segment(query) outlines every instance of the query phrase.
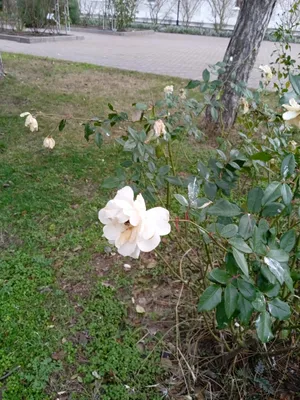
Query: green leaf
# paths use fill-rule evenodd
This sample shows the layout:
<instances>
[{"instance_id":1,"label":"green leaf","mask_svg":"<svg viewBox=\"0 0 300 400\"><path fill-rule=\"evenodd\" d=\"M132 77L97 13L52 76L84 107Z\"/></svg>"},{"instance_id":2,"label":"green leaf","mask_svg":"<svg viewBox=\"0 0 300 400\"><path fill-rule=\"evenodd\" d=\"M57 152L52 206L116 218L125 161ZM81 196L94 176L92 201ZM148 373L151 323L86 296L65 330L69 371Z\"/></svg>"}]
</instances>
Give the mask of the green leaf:
<instances>
[{"instance_id":1,"label":"green leaf","mask_svg":"<svg viewBox=\"0 0 300 400\"><path fill-rule=\"evenodd\" d=\"M192 80L187 84L186 89L193 89L199 86L202 83L198 80Z\"/></svg>"},{"instance_id":2,"label":"green leaf","mask_svg":"<svg viewBox=\"0 0 300 400\"><path fill-rule=\"evenodd\" d=\"M219 115L218 111L215 107L211 107L210 110L210 111L213 121L217 122L218 120L218 115Z\"/></svg>"},{"instance_id":3,"label":"green leaf","mask_svg":"<svg viewBox=\"0 0 300 400\"><path fill-rule=\"evenodd\" d=\"M66 125L66 119L62 119L59 124L59 128L58 126L59 132L63 131Z\"/></svg>"},{"instance_id":4,"label":"green leaf","mask_svg":"<svg viewBox=\"0 0 300 400\"><path fill-rule=\"evenodd\" d=\"M231 275L235 275L239 273L239 270L235 260L232 253L230 252L228 252L225 257L225 263L226 269Z\"/></svg>"},{"instance_id":5,"label":"green leaf","mask_svg":"<svg viewBox=\"0 0 300 400\"><path fill-rule=\"evenodd\" d=\"M280 320L286 320L290 317L291 313L291 311L289 305L285 302L284 302L277 298L274 299L268 303L269 311L271 314L271 315Z\"/></svg>"},{"instance_id":6,"label":"green leaf","mask_svg":"<svg viewBox=\"0 0 300 400\"><path fill-rule=\"evenodd\" d=\"M262 312L265 311L266 307L266 303L265 298L263 294L264 293L258 292L256 294L256 298L252 301L252 305L256 311Z\"/></svg>"},{"instance_id":7,"label":"green leaf","mask_svg":"<svg viewBox=\"0 0 300 400\"><path fill-rule=\"evenodd\" d=\"M268 257L275 260L279 262L286 263L288 262L289 258L289 254L283 250L281 249L273 249L268 252L267 257Z\"/></svg>"},{"instance_id":8,"label":"green leaf","mask_svg":"<svg viewBox=\"0 0 300 400\"><path fill-rule=\"evenodd\" d=\"M260 188L256 187L256 188L251 189L248 194L247 203L247 208L250 213L259 213L261 210L262 199L264 195L264 191Z\"/></svg>"},{"instance_id":9,"label":"green leaf","mask_svg":"<svg viewBox=\"0 0 300 400\"><path fill-rule=\"evenodd\" d=\"M281 167L281 172L282 176L284 179L292 175L295 171L296 163L294 154L289 154L283 159Z\"/></svg>"},{"instance_id":10,"label":"green leaf","mask_svg":"<svg viewBox=\"0 0 300 400\"><path fill-rule=\"evenodd\" d=\"M252 238L253 248L254 252L261 255L266 255L267 252L265 236L265 230L260 227L255 226L253 232Z\"/></svg>"},{"instance_id":11,"label":"green leaf","mask_svg":"<svg viewBox=\"0 0 300 400\"><path fill-rule=\"evenodd\" d=\"M233 249L233 255L236 262L239 267L246 276L249 277L248 265L245 257L244 254L234 248Z\"/></svg>"},{"instance_id":12,"label":"green leaf","mask_svg":"<svg viewBox=\"0 0 300 400\"><path fill-rule=\"evenodd\" d=\"M208 181L205 181L204 186L204 192L207 197L211 200L213 201L215 199L217 191L217 185Z\"/></svg>"},{"instance_id":13,"label":"green leaf","mask_svg":"<svg viewBox=\"0 0 300 400\"><path fill-rule=\"evenodd\" d=\"M238 298L238 301L237 305L240 312L239 317L240 322L244 325L248 325L254 309L250 301L248 301L245 297L240 294Z\"/></svg>"},{"instance_id":14,"label":"green leaf","mask_svg":"<svg viewBox=\"0 0 300 400\"><path fill-rule=\"evenodd\" d=\"M103 137L101 133L97 132L95 135L95 141L98 147L101 148L103 141Z\"/></svg>"},{"instance_id":15,"label":"green leaf","mask_svg":"<svg viewBox=\"0 0 300 400\"><path fill-rule=\"evenodd\" d=\"M264 195L261 202L263 206L269 203L271 203L278 199L281 195L281 183L275 181L270 184L267 187L264 192Z\"/></svg>"},{"instance_id":16,"label":"green leaf","mask_svg":"<svg viewBox=\"0 0 300 400\"><path fill-rule=\"evenodd\" d=\"M285 275L285 271L284 269L278 261L267 257L264 257L264 261L265 263L269 268L272 274L275 275L280 284L282 285L284 281Z\"/></svg>"},{"instance_id":17,"label":"green leaf","mask_svg":"<svg viewBox=\"0 0 300 400\"><path fill-rule=\"evenodd\" d=\"M148 108L147 104L141 103L136 103L135 106L136 109L142 111L146 111Z\"/></svg>"},{"instance_id":18,"label":"green leaf","mask_svg":"<svg viewBox=\"0 0 300 400\"><path fill-rule=\"evenodd\" d=\"M87 141L89 141L89 136L90 136L95 133L95 128L91 127L87 122L84 126L85 126L84 131L85 132L84 136Z\"/></svg>"},{"instance_id":19,"label":"green leaf","mask_svg":"<svg viewBox=\"0 0 300 400\"><path fill-rule=\"evenodd\" d=\"M291 252L294 247L296 243L296 234L294 230L292 229L283 234L280 240L280 248L284 250L286 252Z\"/></svg>"},{"instance_id":20,"label":"green leaf","mask_svg":"<svg viewBox=\"0 0 300 400\"><path fill-rule=\"evenodd\" d=\"M199 300L198 307L198 312L207 311L209 311L213 309L221 302L222 296L222 288L218 285L211 285L204 291Z\"/></svg>"},{"instance_id":21,"label":"green leaf","mask_svg":"<svg viewBox=\"0 0 300 400\"><path fill-rule=\"evenodd\" d=\"M236 237L237 238L232 238L229 242L233 247L243 253L247 253L249 254L253 252L252 250L244 240L240 238Z\"/></svg>"},{"instance_id":22,"label":"green leaf","mask_svg":"<svg viewBox=\"0 0 300 400\"><path fill-rule=\"evenodd\" d=\"M281 203L275 202L271 202L264 207L262 214L263 217L267 217L276 216L280 214L283 210L285 207L285 205Z\"/></svg>"},{"instance_id":23,"label":"green leaf","mask_svg":"<svg viewBox=\"0 0 300 400\"><path fill-rule=\"evenodd\" d=\"M227 327L230 321L226 314L225 309L224 299L222 299L221 303L218 304L216 309L216 313L217 327L219 329L223 329Z\"/></svg>"},{"instance_id":24,"label":"green leaf","mask_svg":"<svg viewBox=\"0 0 300 400\"><path fill-rule=\"evenodd\" d=\"M242 236L244 240L248 240L251 236L252 238L254 227L256 226L256 222L254 218L249 214L246 214L242 216L239 223L239 229L238 231L240 236Z\"/></svg>"},{"instance_id":25,"label":"green leaf","mask_svg":"<svg viewBox=\"0 0 300 400\"><path fill-rule=\"evenodd\" d=\"M224 293L225 307L225 311L228 318L230 318L236 309L237 307L238 295L238 291L230 282L230 284L226 286Z\"/></svg>"},{"instance_id":26,"label":"green leaf","mask_svg":"<svg viewBox=\"0 0 300 400\"><path fill-rule=\"evenodd\" d=\"M263 152L260 152L256 153L250 157L253 160L257 160L265 162L267 162L272 159L272 155L268 154L270 153Z\"/></svg>"},{"instance_id":27,"label":"green leaf","mask_svg":"<svg viewBox=\"0 0 300 400\"><path fill-rule=\"evenodd\" d=\"M239 278L237 281L237 286L242 296L246 298L248 301L252 301L255 300L256 296L256 292L255 288L251 283L247 282L243 279Z\"/></svg>"},{"instance_id":28,"label":"green leaf","mask_svg":"<svg viewBox=\"0 0 300 400\"><path fill-rule=\"evenodd\" d=\"M203 81L207 83L208 81L209 83L210 77L210 72L206 69L205 69L202 74Z\"/></svg>"},{"instance_id":29,"label":"green leaf","mask_svg":"<svg viewBox=\"0 0 300 400\"><path fill-rule=\"evenodd\" d=\"M174 194L174 196L179 203L183 206L188 207L188 202L187 200L183 195L179 194Z\"/></svg>"},{"instance_id":30,"label":"green leaf","mask_svg":"<svg viewBox=\"0 0 300 400\"><path fill-rule=\"evenodd\" d=\"M289 80L295 92L299 97L300 94L300 75L294 75L291 73L289 73Z\"/></svg>"},{"instance_id":31,"label":"green leaf","mask_svg":"<svg viewBox=\"0 0 300 400\"><path fill-rule=\"evenodd\" d=\"M208 209L207 213L211 215L220 216L232 217L235 216L240 215L241 211L239 207L236 205L224 199L218 199L215 204Z\"/></svg>"},{"instance_id":32,"label":"green leaf","mask_svg":"<svg viewBox=\"0 0 300 400\"><path fill-rule=\"evenodd\" d=\"M276 282L276 278L264 264L262 267L261 265L261 272L263 276L267 279L267 281L274 285Z\"/></svg>"},{"instance_id":33,"label":"green leaf","mask_svg":"<svg viewBox=\"0 0 300 400\"><path fill-rule=\"evenodd\" d=\"M255 323L256 325L256 329L257 335L261 342L266 343L272 339L274 337L271 330L272 321L270 315L267 311L263 311L265 312L260 313Z\"/></svg>"},{"instance_id":34,"label":"green leaf","mask_svg":"<svg viewBox=\"0 0 300 400\"><path fill-rule=\"evenodd\" d=\"M112 104L110 103L108 103L108 108L112 111L114 111L114 108Z\"/></svg>"},{"instance_id":35,"label":"green leaf","mask_svg":"<svg viewBox=\"0 0 300 400\"><path fill-rule=\"evenodd\" d=\"M284 183L283 183L281 187L281 193L282 199L284 204L288 206L291 202L293 198L293 193L291 189L288 184Z\"/></svg>"},{"instance_id":36,"label":"green leaf","mask_svg":"<svg viewBox=\"0 0 300 400\"><path fill-rule=\"evenodd\" d=\"M232 277L224 270L222 270L218 268L216 268L212 270L208 276L208 279L216 283L225 284L227 284L228 280Z\"/></svg>"},{"instance_id":37,"label":"green leaf","mask_svg":"<svg viewBox=\"0 0 300 400\"><path fill-rule=\"evenodd\" d=\"M221 229L220 234L223 238L230 238L236 236L236 235L238 231L238 226L234 224L228 224Z\"/></svg>"},{"instance_id":38,"label":"green leaf","mask_svg":"<svg viewBox=\"0 0 300 400\"><path fill-rule=\"evenodd\" d=\"M107 189L111 189L119 187L120 183L122 182L120 178L118 177L108 177L102 182L101 187Z\"/></svg>"},{"instance_id":39,"label":"green leaf","mask_svg":"<svg viewBox=\"0 0 300 400\"><path fill-rule=\"evenodd\" d=\"M170 167L169 165L165 165L165 166L160 167L158 173L160 175L165 175L170 171Z\"/></svg>"}]
</instances>

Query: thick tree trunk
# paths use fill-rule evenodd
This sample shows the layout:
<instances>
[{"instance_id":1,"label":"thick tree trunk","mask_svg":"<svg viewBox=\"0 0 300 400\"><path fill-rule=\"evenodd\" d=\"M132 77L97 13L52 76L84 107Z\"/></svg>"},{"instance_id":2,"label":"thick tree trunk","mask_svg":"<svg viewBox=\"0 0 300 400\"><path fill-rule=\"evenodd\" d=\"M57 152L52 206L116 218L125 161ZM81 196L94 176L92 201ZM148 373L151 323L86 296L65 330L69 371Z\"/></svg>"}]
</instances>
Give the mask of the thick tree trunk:
<instances>
[{"instance_id":1,"label":"thick tree trunk","mask_svg":"<svg viewBox=\"0 0 300 400\"><path fill-rule=\"evenodd\" d=\"M226 51L223 61L227 64L225 73L218 77L223 83L223 88L222 95L220 100L224 108L218 122L218 127L212 120L209 107L206 113L206 121L208 126L218 130L229 129L233 126L237 114L240 97L231 86L231 82L235 83L242 82L248 83L250 73L254 65L259 49L269 23L276 1L277 0L245 0L242 5L234 31Z\"/></svg>"},{"instance_id":2,"label":"thick tree trunk","mask_svg":"<svg viewBox=\"0 0 300 400\"><path fill-rule=\"evenodd\" d=\"M2 60L1 53L0 54L0 81L3 77L4 79L4 68Z\"/></svg>"}]
</instances>

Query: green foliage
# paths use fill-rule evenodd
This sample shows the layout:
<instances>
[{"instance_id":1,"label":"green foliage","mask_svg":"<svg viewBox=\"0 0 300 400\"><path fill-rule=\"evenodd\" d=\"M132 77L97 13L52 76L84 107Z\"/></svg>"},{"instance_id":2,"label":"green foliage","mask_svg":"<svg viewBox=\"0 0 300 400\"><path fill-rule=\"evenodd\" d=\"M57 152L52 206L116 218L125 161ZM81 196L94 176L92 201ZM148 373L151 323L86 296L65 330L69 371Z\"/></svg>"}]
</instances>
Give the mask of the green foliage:
<instances>
[{"instance_id":1,"label":"green foliage","mask_svg":"<svg viewBox=\"0 0 300 400\"><path fill-rule=\"evenodd\" d=\"M79 1L77 0L69 0L69 12L71 23L76 25L80 23L80 10Z\"/></svg>"}]
</instances>

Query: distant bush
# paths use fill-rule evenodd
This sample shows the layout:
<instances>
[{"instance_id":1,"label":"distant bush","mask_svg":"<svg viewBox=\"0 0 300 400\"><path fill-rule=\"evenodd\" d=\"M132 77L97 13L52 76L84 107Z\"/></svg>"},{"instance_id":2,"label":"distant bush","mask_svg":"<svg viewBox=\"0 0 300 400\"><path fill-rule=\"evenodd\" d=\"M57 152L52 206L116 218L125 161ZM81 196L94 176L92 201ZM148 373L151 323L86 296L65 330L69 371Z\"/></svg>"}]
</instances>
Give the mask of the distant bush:
<instances>
[{"instance_id":1,"label":"distant bush","mask_svg":"<svg viewBox=\"0 0 300 400\"><path fill-rule=\"evenodd\" d=\"M69 7L70 19L72 24L79 24L80 22L80 8L78 0L71 0L69 3Z\"/></svg>"},{"instance_id":2,"label":"distant bush","mask_svg":"<svg viewBox=\"0 0 300 400\"><path fill-rule=\"evenodd\" d=\"M47 24L47 13L53 9L53 0L17 0L18 15L24 26L28 28L32 28L34 30L43 29Z\"/></svg>"}]
</instances>

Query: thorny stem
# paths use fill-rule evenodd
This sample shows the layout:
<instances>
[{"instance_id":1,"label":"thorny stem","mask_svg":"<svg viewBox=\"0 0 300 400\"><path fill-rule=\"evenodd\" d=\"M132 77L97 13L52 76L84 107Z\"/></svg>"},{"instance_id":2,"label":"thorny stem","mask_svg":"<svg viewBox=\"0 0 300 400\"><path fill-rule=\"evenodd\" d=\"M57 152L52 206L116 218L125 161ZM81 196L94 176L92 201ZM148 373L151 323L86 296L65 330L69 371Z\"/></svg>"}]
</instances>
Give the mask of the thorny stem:
<instances>
[{"instance_id":1,"label":"thorny stem","mask_svg":"<svg viewBox=\"0 0 300 400\"><path fill-rule=\"evenodd\" d=\"M226 252L227 252L227 249L216 240L211 233L204 228L194 222L190 220L182 219L178 219L176 220L169 220L172 222L188 222L193 225L195 226L201 231L207 234L212 241L219 247Z\"/></svg>"}]
</instances>

